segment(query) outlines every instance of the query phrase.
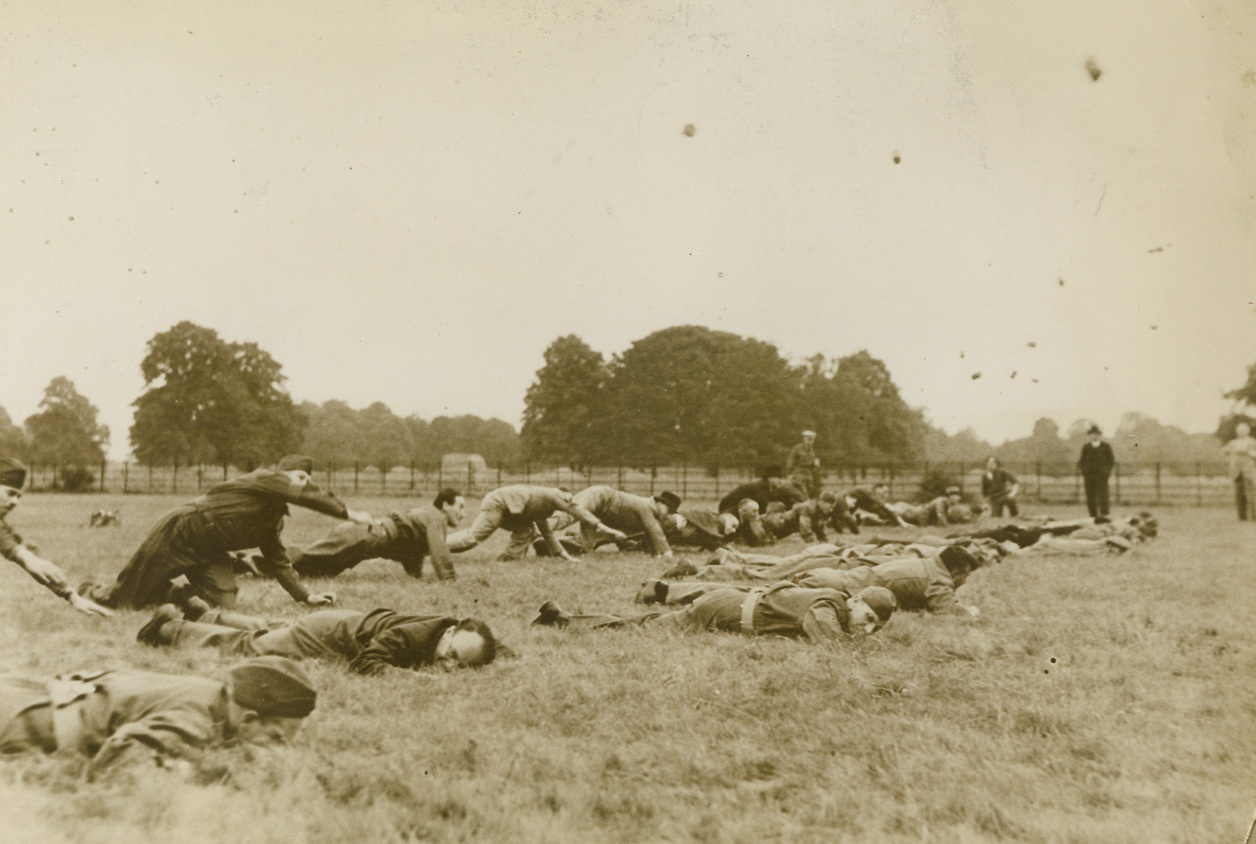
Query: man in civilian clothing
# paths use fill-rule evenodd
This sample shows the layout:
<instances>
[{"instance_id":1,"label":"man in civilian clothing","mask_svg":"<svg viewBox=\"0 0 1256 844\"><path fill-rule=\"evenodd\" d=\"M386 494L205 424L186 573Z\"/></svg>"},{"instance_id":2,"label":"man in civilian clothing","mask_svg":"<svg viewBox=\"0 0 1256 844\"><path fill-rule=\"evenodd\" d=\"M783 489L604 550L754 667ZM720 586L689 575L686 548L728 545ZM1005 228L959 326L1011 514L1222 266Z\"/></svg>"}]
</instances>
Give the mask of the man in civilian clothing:
<instances>
[{"instance_id":1,"label":"man in civilian clothing","mask_svg":"<svg viewBox=\"0 0 1256 844\"><path fill-rule=\"evenodd\" d=\"M1090 438L1082 447L1077 466L1083 478L1088 512L1091 517L1107 517L1109 513L1109 478L1115 466L1115 459L1113 451L1109 443L1103 440L1101 428L1092 424L1087 432Z\"/></svg>"},{"instance_id":2,"label":"man in civilian clothing","mask_svg":"<svg viewBox=\"0 0 1256 844\"><path fill-rule=\"evenodd\" d=\"M262 555L256 560L261 573L275 579L297 602L319 607L334 602L333 593L309 594L292 568L279 534L290 503L361 524L374 524L374 519L366 512L350 510L332 493L323 491L312 481L313 461L307 457L292 455L282 458L276 470L261 469L216 485L203 495L161 517L109 588L86 582L80 590L105 606L119 608L142 608L170 601L172 580L183 574L189 581L193 592L215 606L234 606L238 589L232 552L257 547Z\"/></svg>"},{"instance_id":3,"label":"man in civilian clothing","mask_svg":"<svg viewBox=\"0 0 1256 844\"><path fill-rule=\"evenodd\" d=\"M484 498L479 511L470 527L448 535L448 547L454 552L469 550L486 540L499 528L511 531L511 542L498 559L504 561L522 559L526 554L535 531L539 531L552 555L572 561L577 559L556 540L548 521L556 512L563 512L595 531L599 530L612 539L623 540L626 534L602 523L597 517L575 502L570 492L557 488L517 484L495 489Z\"/></svg>"},{"instance_id":4,"label":"man in civilian clothing","mask_svg":"<svg viewBox=\"0 0 1256 844\"><path fill-rule=\"evenodd\" d=\"M748 499L756 502L760 513L764 513L771 502L778 501L788 508L807 499L807 493L796 485L779 477L781 467L773 466L764 470L763 476L756 480L736 487L722 498L718 504L718 511L736 513L741 502Z\"/></svg>"},{"instance_id":5,"label":"man in civilian clothing","mask_svg":"<svg viewBox=\"0 0 1256 844\"><path fill-rule=\"evenodd\" d=\"M1019 515L1017 500L1019 493L1019 484L1015 476L1001 468L1000 460L992 456L986 461L986 468L982 478L982 494L987 500L991 509L991 515L997 518L1002 516L1004 508L1012 518Z\"/></svg>"},{"instance_id":6,"label":"man in civilian clothing","mask_svg":"<svg viewBox=\"0 0 1256 844\"><path fill-rule=\"evenodd\" d=\"M340 524L310 547L290 549L292 568L302 577L333 577L365 560L381 558L400 562L409 577L421 578L424 560L429 555L436 575L439 580L454 580L456 575L446 540L447 528L457 527L465 515L465 499L457 490L446 488L439 491L431 506L391 513L377 524L365 525L350 522Z\"/></svg>"}]
</instances>

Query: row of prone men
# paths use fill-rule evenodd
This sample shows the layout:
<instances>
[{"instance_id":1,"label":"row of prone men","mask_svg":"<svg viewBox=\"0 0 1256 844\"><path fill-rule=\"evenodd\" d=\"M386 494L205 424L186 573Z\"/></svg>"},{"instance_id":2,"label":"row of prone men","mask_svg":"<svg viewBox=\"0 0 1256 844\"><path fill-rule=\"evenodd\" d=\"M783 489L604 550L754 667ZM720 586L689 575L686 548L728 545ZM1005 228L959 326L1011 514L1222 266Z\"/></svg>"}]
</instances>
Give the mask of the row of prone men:
<instances>
[{"instance_id":1,"label":"row of prone men","mask_svg":"<svg viewBox=\"0 0 1256 844\"><path fill-rule=\"evenodd\" d=\"M794 636L821 641L876 632L898 608L976 614L953 599L969 572L1017 549L1047 549L1051 542L1098 543L1108 549L1126 533L1142 539L1154 534L1154 520L1003 528L1004 534L928 539L908 545L877 539L850 546L818 545L790 558L754 557L730 547L742 521L732 512L685 511L676 495L637 496L600 486L574 494L554 488L518 484L489 492L471 524L464 528L465 500L455 489L442 490L431 505L377 517L350 508L314 483L312 460L294 454L278 464L224 482L159 518L111 584L69 587L64 573L12 530L4 519L20 500L26 471L17 461L0 460L0 552L81 612L110 617L118 609L157 608L136 637L150 646L209 646L246 659L222 680L127 671L89 672L43 680L0 678L0 752L70 748L90 757L89 775L124 759L167 760L192 757L202 747L235 741L261 742L285 739L314 707L316 692L296 660L315 658L343 660L354 673L377 674L392 668L479 667L510 651L481 619L407 613L389 609L333 609L334 593L309 591L302 578L333 576L366 559L398 560L409 575L419 578L428 557L438 579L456 578L451 555L474 547L502 528L512 534L505 558L523 556L533 546L569 560L606 542L645 549L671 568L642 586L638 601L675 607L628 616L574 615L547 601L534 623L563 627L644 625ZM320 609L293 620L271 621L236 612L237 575L246 570L275 579L296 601ZM290 504L342 520L322 538L305 548L286 549L279 534ZM675 556L672 545L699 547L713 551L701 567Z\"/></svg>"}]
</instances>

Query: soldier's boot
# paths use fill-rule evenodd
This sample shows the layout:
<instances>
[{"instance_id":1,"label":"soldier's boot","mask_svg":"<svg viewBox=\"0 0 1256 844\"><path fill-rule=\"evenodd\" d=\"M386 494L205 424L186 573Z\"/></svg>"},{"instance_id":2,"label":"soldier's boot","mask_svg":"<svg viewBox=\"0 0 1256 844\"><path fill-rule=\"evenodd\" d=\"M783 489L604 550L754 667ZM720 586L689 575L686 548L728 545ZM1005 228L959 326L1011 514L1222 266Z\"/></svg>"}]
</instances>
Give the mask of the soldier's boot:
<instances>
[{"instance_id":1,"label":"soldier's boot","mask_svg":"<svg viewBox=\"0 0 1256 844\"><path fill-rule=\"evenodd\" d=\"M175 640L174 630L175 624L181 620L181 611L174 604L164 604L159 606L152 617L138 632L136 637L137 641L154 647L174 644Z\"/></svg>"},{"instance_id":2,"label":"soldier's boot","mask_svg":"<svg viewBox=\"0 0 1256 844\"><path fill-rule=\"evenodd\" d=\"M533 620L532 625L566 627L570 620L568 615L553 601L547 601L540 607L538 616Z\"/></svg>"}]
</instances>

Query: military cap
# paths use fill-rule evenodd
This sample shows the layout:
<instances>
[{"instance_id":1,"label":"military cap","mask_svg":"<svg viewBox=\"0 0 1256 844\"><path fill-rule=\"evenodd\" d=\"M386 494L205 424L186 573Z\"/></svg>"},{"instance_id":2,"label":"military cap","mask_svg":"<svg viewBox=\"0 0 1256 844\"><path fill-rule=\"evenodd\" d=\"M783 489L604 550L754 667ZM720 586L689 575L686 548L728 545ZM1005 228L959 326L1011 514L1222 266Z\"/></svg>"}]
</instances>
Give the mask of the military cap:
<instances>
[{"instance_id":1,"label":"military cap","mask_svg":"<svg viewBox=\"0 0 1256 844\"><path fill-rule=\"evenodd\" d=\"M307 456L294 454L283 457L278 464L278 470L282 472L297 470L312 474L314 465L313 459Z\"/></svg>"},{"instance_id":2,"label":"military cap","mask_svg":"<svg viewBox=\"0 0 1256 844\"><path fill-rule=\"evenodd\" d=\"M292 660L277 656L262 656L237 664L229 672L232 682L232 697L237 704L265 716L302 718L310 714L315 707L317 693L305 671Z\"/></svg>"},{"instance_id":3,"label":"military cap","mask_svg":"<svg viewBox=\"0 0 1256 844\"><path fill-rule=\"evenodd\" d=\"M671 491L664 491L654 496L655 500L668 506L672 513L676 513L681 504L681 498Z\"/></svg>"},{"instance_id":4,"label":"military cap","mask_svg":"<svg viewBox=\"0 0 1256 844\"><path fill-rule=\"evenodd\" d=\"M27 468L17 460L10 458L0 458L0 485L20 490L24 485L27 474Z\"/></svg>"},{"instance_id":5,"label":"military cap","mask_svg":"<svg viewBox=\"0 0 1256 844\"><path fill-rule=\"evenodd\" d=\"M939 556L944 565L949 572L964 571L972 571L980 567L980 562L966 549L957 545L949 545L942 549Z\"/></svg>"},{"instance_id":6,"label":"military cap","mask_svg":"<svg viewBox=\"0 0 1256 844\"><path fill-rule=\"evenodd\" d=\"M889 619L898 605L895 595L887 588L880 586L869 586L860 591L855 597L868 605L883 623Z\"/></svg>"}]
</instances>

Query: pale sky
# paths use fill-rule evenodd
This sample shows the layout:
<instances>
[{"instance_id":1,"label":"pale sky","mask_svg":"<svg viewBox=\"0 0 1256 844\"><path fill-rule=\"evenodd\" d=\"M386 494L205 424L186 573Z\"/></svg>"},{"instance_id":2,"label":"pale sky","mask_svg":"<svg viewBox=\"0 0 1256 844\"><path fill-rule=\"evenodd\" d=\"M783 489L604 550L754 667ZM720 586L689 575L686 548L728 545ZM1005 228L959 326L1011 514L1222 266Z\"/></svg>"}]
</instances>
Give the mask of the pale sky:
<instances>
[{"instance_id":1,"label":"pale sky","mask_svg":"<svg viewBox=\"0 0 1256 844\"><path fill-rule=\"evenodd\" d=\"M969 425L991 442L1028 435L1034 418L1093 418L1110 429L1131 409L1193 431L1211 431L1256 354L1256 4L1247 0L1065 0L1057 2L606 2L242 2L0 3L0 255L3 259L0 404L21 423L55 375L71 377L113 430L112 457L124 457L145 342L184 318L216 330L228 341L255 341L282 363L295 400L385 401L399 415L481 414L519 423L525 393L551 340L572 332L609 356L659 328L693 323L773 342L790 358L869 351L886 362L907 400L950 433Z\"/></svg>"}]
</instances>

